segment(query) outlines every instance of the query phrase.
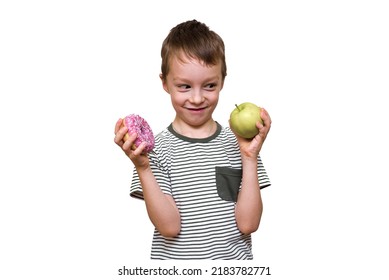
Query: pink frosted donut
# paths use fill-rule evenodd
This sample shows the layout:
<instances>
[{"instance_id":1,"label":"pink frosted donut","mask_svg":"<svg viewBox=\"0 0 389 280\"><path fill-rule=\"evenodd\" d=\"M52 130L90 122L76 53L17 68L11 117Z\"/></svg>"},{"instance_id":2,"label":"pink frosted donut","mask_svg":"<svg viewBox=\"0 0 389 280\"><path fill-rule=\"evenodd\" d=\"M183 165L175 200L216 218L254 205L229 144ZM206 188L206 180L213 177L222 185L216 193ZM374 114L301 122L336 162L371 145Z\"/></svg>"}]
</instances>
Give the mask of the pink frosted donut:
<instances>
[{"instance_id":1,"label":"pink frosted donut","mask_svg":"<svg viewBox=\"0 0 389 280\"><path fill-rule=\"evenodd\" d=\"M137 133L137 137L134 143L136 147L135 148L139 146L142 142L146 142L147 144L144 150L147 153L153 150L155 143L154 136L151 128L145 119L144 119L138 115L134 114L130 114L123 119L123 124L128 128L128 132L123 140L127 140L129 134L133 133Z\"/></svg>"}]
</instances>

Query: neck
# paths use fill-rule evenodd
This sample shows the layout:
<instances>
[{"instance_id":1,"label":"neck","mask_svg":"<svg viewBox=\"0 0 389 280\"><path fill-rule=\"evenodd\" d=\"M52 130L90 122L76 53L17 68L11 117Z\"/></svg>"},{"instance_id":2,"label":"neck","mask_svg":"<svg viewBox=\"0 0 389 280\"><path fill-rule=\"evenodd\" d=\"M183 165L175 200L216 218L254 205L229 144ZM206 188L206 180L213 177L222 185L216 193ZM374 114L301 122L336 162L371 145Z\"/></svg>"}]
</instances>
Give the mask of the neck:
<instances>
[{"instance_id":1,"label":"neck","mask_svg":"<svg viewBox=\"0 0 389 280\"><path fill-rule=\"evenodd\" d=\"M196 139L206 138L211 136L216 132L217 128L217 126L215 121L211 119L206 123L202 125L198 126L192 126L176 119L175 119L172 124L173 128L177 133L190 138L198 138Z\"/></svg>"}]
</instances>

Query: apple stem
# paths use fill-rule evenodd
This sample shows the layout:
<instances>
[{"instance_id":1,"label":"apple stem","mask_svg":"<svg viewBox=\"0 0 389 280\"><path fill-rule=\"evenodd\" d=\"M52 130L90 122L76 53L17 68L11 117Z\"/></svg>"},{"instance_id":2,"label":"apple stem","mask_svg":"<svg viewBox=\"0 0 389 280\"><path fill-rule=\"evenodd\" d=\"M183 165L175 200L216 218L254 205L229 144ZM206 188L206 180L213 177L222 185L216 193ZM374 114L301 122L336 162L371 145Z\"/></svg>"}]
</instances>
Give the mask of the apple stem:
<instances>
[{"instance_id":1,"label":"apple stem","mask_svg":"<svg viewBox=\"0 0 389 280\"><path fill-rule=\"evenodd\" d=\"M238 110L239 112L240 110L239 108L236 103L235 105Z\"/></svg>"}]
</instances>

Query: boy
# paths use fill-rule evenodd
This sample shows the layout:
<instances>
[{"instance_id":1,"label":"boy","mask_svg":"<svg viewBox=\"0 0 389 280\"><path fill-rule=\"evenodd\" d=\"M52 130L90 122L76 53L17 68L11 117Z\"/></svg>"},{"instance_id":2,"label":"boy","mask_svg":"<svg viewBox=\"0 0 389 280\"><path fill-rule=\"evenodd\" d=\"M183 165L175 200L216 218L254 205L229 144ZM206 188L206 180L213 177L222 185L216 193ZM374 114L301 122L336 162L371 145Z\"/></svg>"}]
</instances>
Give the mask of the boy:
<instances>
[{"instance_id":1,"label":"boy","mask_svg":"<svg viewBox=\"0 0 389 280\"><path fill-rule=\"evenodd\" d=\"M252 259L251 233L256 231L259 225L262 213L261 188L271 186L260 158L259 153L271 126L271 120L265 109L260 112L265 124L257 123L259 133L252 139L244 139L236 135L227 127L223 127L212 118L212 114L217 105L226 74L225 49L221 38L202 23L192 20L180 24L173 28L163 43L161 52L162 64L160 76L164 90L170 95L173 107L176 112L175 118L169 126L156 136L154 152L147 155L142 153L145 146L143 143L133 151L131 148L137 135L133 133L125 143L123 137L127 131L126 127L120 129L121 119L115 125L115 143L120 146L135 166L131 187L131 196L144 199L149 218L155 227L151 255L151 259Z\"/></svg>"}]
</instances>

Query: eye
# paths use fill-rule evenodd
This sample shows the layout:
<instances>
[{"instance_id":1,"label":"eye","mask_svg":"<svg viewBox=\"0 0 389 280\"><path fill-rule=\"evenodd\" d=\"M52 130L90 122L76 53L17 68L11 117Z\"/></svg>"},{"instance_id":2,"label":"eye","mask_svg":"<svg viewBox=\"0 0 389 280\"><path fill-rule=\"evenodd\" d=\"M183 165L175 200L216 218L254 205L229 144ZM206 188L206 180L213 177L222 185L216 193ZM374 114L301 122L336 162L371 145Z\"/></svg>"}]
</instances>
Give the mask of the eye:
<instances>
[{"instance_id":1,"label":"eye","mask_svg":"<svg viewBox=\"0 0 389 280\"><path fill-rule=\"evenodd\" d=\"M208 84L204 87L209 90L216 89L214 88L218 85L215 83L211 83L209 84Z\"/></svg>"},{"instance_id":2,"label":"eye","mask_svg":"<svg viewBox=\"0 0 389 280\"><path fill-rule=\"evenodd\" d=\"M186 84L180 84L176 86L180 89L178 90L187 90L191 88L191 86Z\"/></svg>"}]
</instances>

